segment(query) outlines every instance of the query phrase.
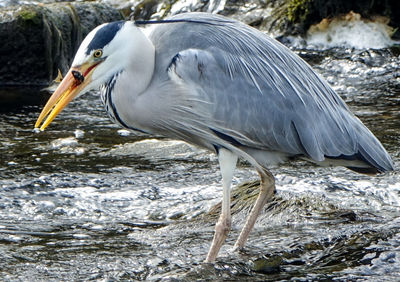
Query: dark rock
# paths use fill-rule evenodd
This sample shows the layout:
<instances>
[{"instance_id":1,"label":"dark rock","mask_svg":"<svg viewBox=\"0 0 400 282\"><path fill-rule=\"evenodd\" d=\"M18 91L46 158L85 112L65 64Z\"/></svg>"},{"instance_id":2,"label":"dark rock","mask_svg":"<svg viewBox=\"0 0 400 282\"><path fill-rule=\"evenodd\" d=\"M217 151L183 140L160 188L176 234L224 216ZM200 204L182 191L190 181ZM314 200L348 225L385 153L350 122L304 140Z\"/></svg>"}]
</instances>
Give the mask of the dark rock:
<instances>
[{"instance_id":1,"label":"dark rock","mask_svg":"<svg viewBox=\"0 0 400 282\"><path fill-rule=\"evenodd\" d=\"M93 2L75 2L73 3L57 3L45 5L32 5L16 6L0 9L0 61L0 87L45 86L56 77L58 68L65 74L81 41L91 29L102 23L122 19L120 12L106 5Z\"/></svg>"},{"instance_id":2,"label":"dark rock","mask_svg":"<svg viewBox=\"0 0 400 282\"><path fill-rule=\"evenodd\" d=\"M274 255L276 256L264 257L256 259L253 263L254 264L253 269L256 272L267 274L272 274L279 273L281 270L281 266L283 262L283 258L280 256Z\"/></svg>"},{"instance_id":3,"label":"dark rock","mask_svg":"<svg viewBox=\"0 0 400 282\"><path fill-rule=\"evenodd\" d=\"M138 3L137 4L134 8L134 10L132 14L131 15L132 18L136 20L138 19L142 20L146 20L150 19L151 16L157 12L157 6L159 1L155 0L145 0Z\"/></svg>"}]
</instances>

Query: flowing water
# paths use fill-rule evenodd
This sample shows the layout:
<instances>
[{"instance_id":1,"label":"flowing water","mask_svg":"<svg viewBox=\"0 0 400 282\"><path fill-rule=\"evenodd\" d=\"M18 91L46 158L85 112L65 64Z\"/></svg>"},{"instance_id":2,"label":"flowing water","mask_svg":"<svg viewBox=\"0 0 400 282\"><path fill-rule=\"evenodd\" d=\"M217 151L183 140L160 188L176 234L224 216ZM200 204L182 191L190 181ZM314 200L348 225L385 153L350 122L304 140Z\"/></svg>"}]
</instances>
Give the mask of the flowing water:
<instances>
[{"instance_id":1,"label":"flowing water","mask_svg":"<svg viewBox=\"0 0 400 282\"><path fill-rule=\"evenodd\" d=\"M236 212L233 218L233 228L215 265L203 264L212 237L216 216L207 213L221 198L220 176L216 158L213 154L182 142L138 134L122 130L108 120L97 93L91 93L72 102L45 132L35 133L32 128L42 106L33 106L1 111L0 117L0 280L57 280L155 280L159 279L191 281L196 280L280 280L343 279L385 281L398 281L400 276L400 175L398 171L373 177L356 174L343 168L320 168L304 162L288 164L272 169L277 179L277 193L274 202L266 207L248 241L246 251L239 254L230 251L248 212L248 208ZM380 139L398 165L400 157L400 61L398 49L388 49L363 51L338 49L327 51L300 50L296 51L327 79L361 119ZM240 163L233 181L235 185L258 178L247 163Z\"/></svg>"}]
</instances>

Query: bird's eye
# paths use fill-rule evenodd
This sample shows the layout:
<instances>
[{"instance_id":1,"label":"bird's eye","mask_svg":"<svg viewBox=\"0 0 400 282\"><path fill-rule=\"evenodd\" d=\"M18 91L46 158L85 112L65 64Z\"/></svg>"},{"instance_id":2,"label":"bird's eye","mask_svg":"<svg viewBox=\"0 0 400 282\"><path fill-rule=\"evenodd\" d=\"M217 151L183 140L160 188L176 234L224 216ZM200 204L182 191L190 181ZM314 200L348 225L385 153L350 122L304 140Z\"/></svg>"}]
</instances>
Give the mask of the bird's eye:
<instances>
[{"instance_id":1,"label":"bird's eye","mask_svg":"<svg viewBox=\"0 0 400 282\"><path fill-rule=\"evenodd\" d=\"M101 49L97 49L99 50L95 50L93 54L94 57L96 58L100 58L101 57L103 53Z\"/></svg>"}]
</instances>

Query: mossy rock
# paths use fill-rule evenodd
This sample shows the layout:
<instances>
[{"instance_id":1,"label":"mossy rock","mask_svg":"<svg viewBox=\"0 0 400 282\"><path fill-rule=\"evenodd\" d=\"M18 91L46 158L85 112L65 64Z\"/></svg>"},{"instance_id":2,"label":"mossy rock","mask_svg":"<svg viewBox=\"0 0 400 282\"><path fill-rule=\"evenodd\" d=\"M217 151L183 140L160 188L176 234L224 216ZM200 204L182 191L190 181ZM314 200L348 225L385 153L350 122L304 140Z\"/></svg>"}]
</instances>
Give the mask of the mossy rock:
<instances>
[{"instance_id":1,"label":"mossy rock","mask_svg":"<svg viewBox=\"0 0 400 282\"><path fill-rule=\"evenodd\" d=\"M101 23L123 19L122 15L116 10L104 4L93 2L77 2L73 3L58 3L43 5L27 5L7 7L0 9L0 51L0 87L19 87L46 86L56 77L58 68L65 72L69 66L80 43L89 31Z\"/></svg>"},{"instance_id":2,"label":"mossy rock","mask_svg":"<svg viewBox=\"0 0 400 282\"><path fill-rule=\"evenodd\" d=\"M309 8L310 2L313 0L290 0L287 6L287 17L290 22L294 23L298 22L302 22L306 20L309 13Z\"/></svg>"},{"instance_id":3,"label":"mossy rock","mask_svg":"<svg viewBox=\"0 0 400 282\"><path fill-rule=\"evenodd\" d=\"M31 6L25 6L18 10L16 15L20 25L40 25L42 21L42 15L41 10L36 7L38 6L29 5Z\"/></svg>"}]
</instances>

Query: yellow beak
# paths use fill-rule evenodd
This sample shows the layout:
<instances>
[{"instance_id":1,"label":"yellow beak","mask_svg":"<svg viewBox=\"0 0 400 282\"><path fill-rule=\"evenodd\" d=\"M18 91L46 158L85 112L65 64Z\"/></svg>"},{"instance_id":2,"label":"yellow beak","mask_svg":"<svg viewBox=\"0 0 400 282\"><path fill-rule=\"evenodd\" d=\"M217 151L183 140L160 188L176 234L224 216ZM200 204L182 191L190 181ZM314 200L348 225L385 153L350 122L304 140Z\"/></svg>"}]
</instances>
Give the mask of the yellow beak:
<instances>
[{"instance_id":1,"label":"yellow beak","mask_svg":"<svg viewBox=\"0 0 400 282\"><path fill-rule=\"evenodd\" d=\"M38 118L35 124L35 128L39 128L39 125L42 132L53 120L67 105L74 98L90 83L92 74L94 69L99 63L95 63L90 66L89 64L85 64L80 67L75 68L71 68L61 82L46 104ZM43 124L40 123L44 120Z\"/></svg>"}]
</instances>

